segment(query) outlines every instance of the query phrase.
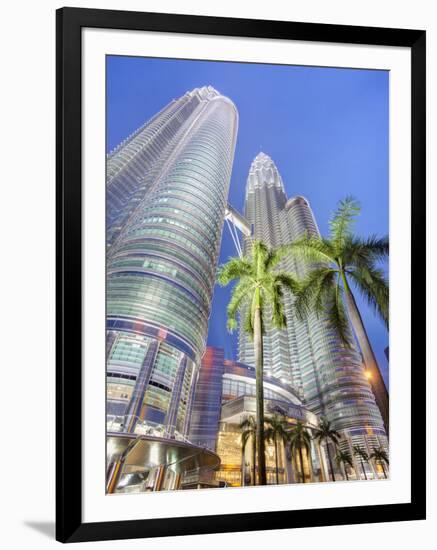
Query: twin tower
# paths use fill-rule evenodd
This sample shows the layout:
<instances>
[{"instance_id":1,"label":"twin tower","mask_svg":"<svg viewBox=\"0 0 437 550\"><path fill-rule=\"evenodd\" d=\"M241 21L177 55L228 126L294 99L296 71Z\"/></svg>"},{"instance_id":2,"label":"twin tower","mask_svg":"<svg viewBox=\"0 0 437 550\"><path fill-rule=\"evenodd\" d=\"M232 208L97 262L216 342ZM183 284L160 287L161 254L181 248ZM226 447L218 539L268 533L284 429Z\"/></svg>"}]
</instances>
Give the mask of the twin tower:
<instances>
[{"instance_id":1,"label":"twin tower","mask_svg":"<svg viewBox=\"0 0 437 550\"><path fill-rule=\"evenodd\" d=\"M238 112L232 101L209 86L195 89L169 104L115 148L107 159L107 432L141 433L143 427L152 426L164 437L186 436L189 432L190 417L200 362L205 350L210 312L238 128ZM331 419L335 428L351 439L367 437L386 439L383 423L370 386L365 374L359 349L345 349L323 320L313 316L302 322L295 317L292 296L287 294L284 301L288 327L281 331L267 326L264 341L265 374L291 384L311 411ZM244 214L253 228L253 237L273 247L290 242L307 232L317 235L319 231L308 201L302 197L288 198L279 172L271 158L260 152L253 161L247 179ZM239 361L253 365L252 344L242 329L239 338ZM305 267L290 257L284 267L303 276ZM244 236L243 249L248 249L250 237Z\"/></svg>"}]
</instances>

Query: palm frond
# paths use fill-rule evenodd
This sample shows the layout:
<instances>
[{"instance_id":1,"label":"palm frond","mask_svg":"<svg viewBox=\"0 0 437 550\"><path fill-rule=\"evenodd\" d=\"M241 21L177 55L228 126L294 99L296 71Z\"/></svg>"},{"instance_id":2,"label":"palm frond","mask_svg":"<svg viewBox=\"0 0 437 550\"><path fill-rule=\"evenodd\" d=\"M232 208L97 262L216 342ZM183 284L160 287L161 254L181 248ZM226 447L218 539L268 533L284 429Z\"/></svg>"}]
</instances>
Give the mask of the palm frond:
<instances>
[{"instance_id":1,"label":"palm frond","mask_svg":"<svg viewBox=\"0 0 437 550\"><path fill-rule=\"evenodd\" d=\"M349 329L349 323L344 304L343 290L338 279L336 286L332 288L330 297L328 303L327 316L327 320L330 328L336 332L345 346L349 348L353 345L352 344Z\"/></svg>"},{"instance_id":2,"label":"palm frond","mask_svg":"<svg viewBox=\"0 0 437 550\"><path fill-rule=\"evenodd\" d=\"M335 282L334 280L336 271L329 267L317 267L310 271L300 283L294 304L295 310L300 321L304 320L314 309L317 315L321 314L325 310L324 306L329 294L329 287Z\"/></svg>"},{"instance_id":3,"label":"palm frond","mask_svg":"<svg viewBox=\"0 0 437 550\"><path fill-rule=\"evenodd\" d=\"M247 443L251 437L253 435L251 431L247 430L248 431L243 431L241 435L242 443L242 450L244 451L246 447Z\"/></svg>"},{"instance_id":4,"label":"palm frond","mask_svg":"<svg viewBox=\"0 0 437 550\"><path fill-rule=\"evenodd\" d=\"M348 275L351 276L362 295L368 303L380 317L384 322L388 329L389 313L389 286L383 270L377 268L372 265L364 266L364 265L348 271Z\"/></svg>"},{"instance_id":5,"label":"palm frond","mask_svg":"<svg viewBox=\"0 0 437 550\"><path fill-rule=\"evenodd\" d=\"M265 261L265 267L266 271L270 271L280 263L284 259L288 252L287 247L281 246L273 249L269 249Z\"/></svg>"},{"instance_id":6,"label":"palm frond","mask_svg":"<svg viewBox=\"0 0 437 550\"><path fill-rule=\"evenodd\" d=\"M266 424L276 432L285 434L285 431L288 426L285 415L276 412L270 416L266 417L265 420Z\"/></svg>"},{"instance_id":7,"label":"palm frond","mask_svg":"<svg viewBox=\"0 0 437 550\"><path fill-rule=\"evenodd\" d=\"M266 427L264 431L264 437L266 440L266 441L270 442L274 441L275 437L275 430L270 427Z\"/></svg>"},{"instance_id":8,"label":"palm frond","mask_svg":"<svg viewBox=\"0 0 437 550\"><path fill-rule=\"evenodd\" d=\"M298 421L294 427L289 431L286 438L288 442L291 451L293 452L301 448L305 448L309 453L311 442L311 438L308 431L302 423L301 421Z\"/></svg>"},{"instance_id":9,"label":"palm frond","mask_svg":"<svg viewBox=\"0 0 437 550\"><path fill-rule=\"evenodd\" d=\"M235 286L232 291L231 298L228 304L227 309L227 326L229 331L231 332L237 328L237 314L241 309L242 305L249 302L251 289L253 286L253 282L247 278L242 278Z\"/></svg>"},{"instance_id":10,"label":"palm frond","mask_svg":"<svg viewBox=\"0 0 437 550\"><path fill-rule=\"evenodd\" d=\"M320 442L324 441L333 441L334 445L338 445L341 436L339 432L332 428L331 422L326 419L327 418L322 417L319 421L319 427L315 431L314 435L314 439Z\"/></svg>"},{"instance_id":11,"label":"palm frond","mask_svg":"<svg viewBox=\"0 0 437 550\"><path fill-rule=\"evenodd\" d=\"M275 281L279 283L283 287L290 291L293 294L298 294L300 290L300 284L299 280L296 275L285 271L278 271L280 272L275 272L273 276Z\"/></svg>"},{"instance_id":12,"label":"palm frond","mask_svg":"<svg viewBox=\"0 0 437 550\"><path fill-rule=\"evenodd\" d=\"M254 274L258 277L262 276L266 271L266 264L271 253L272 253L265 243L258 240L254 242L252 248L252 254L253 270Z\"/></svg>"},{"instance_id":13,"label":"palm frond","mask_svg":"<svg viewBox=\"0 0 437 550\"><path fill-rule=\"evenodd\" d=\"M242 430L252 429L255 430L256 428L256 421L254 417L252 416L247 416L240 422L239 427Z\"/></svg>"},{"instance_id":14,"label":"palm frond","mask_svg":"<svg viewBox=\"0 0 437 550\"><path fill-rule=\"evenodd\" d=\"M382 261L386 260L389 254L389 240L387 236L380 238L373 235L365 239L351 235L345 239L345 242L341 254L344 266L358 266L372 264L377 261Z\"/></svg>"},{"instance_id":15,"label":"palm frond","mask_svg":"<svg viewBox=\"0 0 437 550\"><path fill-rule=\"evenodd\" d=\"M383 461L385 461L389 466L389 459L388 455L385 450L381 449L379 451L379 455Z\"/></svg>"},{"instance_id":16,"label":"palm frond","mask_svg":"<svg viewBox=\"0 0 437 550\"><path fill-rule=\"evenodd\" d=\"M347 197L344 199L339 201L338 205L329 222L331 240L336 250L341 250L344 245L345 239L351 235L352 230L352 226L356 217L360 212L361 209L359 203L352 197Z\"/></svg>"},{"instance_id":17,"label":"palm frond","mask_svg":"<svg viewBox=\"0 0 437 550\"><path fill-rule=\"evenodd\" d=\"M253 323L253 318L252 314L251 309L250 307L247 307L245 312L244 315L243 326L243 330L248 334L251 339L253 339L254 330Z\"/></svg>"},{"instance_id":18,"label":"palm frond","mask_svg":"<svg viewBox=\"0 0 437 550\"><path fill-rule=\"evenodd\" d=\"M367 461L369 460L369 456L365 450L363 449L358 445L354 445L353 448L354 455L359 457L365 461Z\"/></svg>"},{"instance_id":19,"label":"palm frond","mask_svg":"<svg viewBox=\"0 0 437 550\"><path fill-rule=\"evenodd\" d=\"M338 465L342 464L347 464L352 467L353 465L353 461L351 456L348 452L339 450L336 455L335 459Z\"/></svg>"},{"instance_id":20,"label":"palm frond","mask_svg":"<svg viewBox=\"0 0 437 550\"><path fill-rule=\"evenodd\" d=\"M329 301L330 297L333 293L333 289L336 288L336 280L338 277L338 271L329 268L325 268L321 274L319 281L315 298L314 308L317 314L319 315L326 310L326 306Z\"/></svg>"},{"instance_id":21,"label":"palm frond","mask_svg":"<svg viewBox=\"0 0 437 550\"><path fill-rule=\"evenodd\" d=\"M298 319L302 320L314 311L319 318L323 314L331 329L337 333L342 341L347 347L351 346L348 317L344 306L343 295L343 291L339 283L338 273L336 269L321 266L310 271L301 283L300 290L294 303L295 309Z\"/></svg>"},{"instance_id":22,"label":"palm frond","mask_svg":"<svg viewBox=\"0 0 437 550\"><path fill-rule=\"evenodd\" d=\"M317 237L306 234L285 247L293 256L309 264L330 263L335 261L335 251L330 241L322 237Z\"/></svg>"},{"instance_id":23,"label":"palm frond","mask_svg":"<svg viewBox=\"0 0 437 550\"><path fill-rule=\"evenodd\" d=\"M389 459L387 454L385 450L381 447L377 449L374 448L372 452L368 458L373 459L381 463L384 462L388 465L389 465Z\"/></svg>"},{"instance_id":24,"label":"palm frond","mask_svg":"<svg viewBox=\"0 0 437 550\"><path fill-rule=\"evenodd\" d=\"M273 326L280 329L286 327L286 320L283 303L283 292L280 284L271 273L261 278L261 285L260 289L263 296L263 303L268 305L264 314L265 316L269 310L271 314L272 327Z\"/></svg>"},{"instance_id":25,"label":"palm frond","mask_svg":"<svg viewBox=\"0 0 437 550\"><path fill-rule=\"evenodd\" d=\"M217 275L217 281L221 286L225 286L233 280L245 277L248 277L252 275L252 265L248 258L230 258L227 262L219 267Z\"/></svg>"},{"instance_id":26,"label":"palm frond","mask_svg":"<svg viewBox=\"0 0 437 550\"><path fill-rule=\"evenodd\" d=\"M285 328L287 321L285 314L283 299L284 295L283 288L295 293L298 292L299 287L299 283L297 279L293 274L282 271L280 272L271 272L261 280L262 290L269 296L265 303L269 303L271 307L272 321L273 326L280 329Z\"/></svg>"},{"instance_id":27,"label":"palm frond","mask_svg":"<svg viewBox=\"0 0 437 550\"><path fill-rule=\"evenodd\" d=\"M248 334L250 339L252 340L254 335L254 325L255 303L255 296L253 295L249 304L243 306L241 313L243 320L243 330ZM261 297L261 333L265 335L265 324L263 319L264 301L265 301L263 297Z\"/></svg>"},{"instance_id":28,"label":"palm frond","mask_svg":"<svg viewBox=\"0 0 437 550\"><path fill-rule=\"evenodd\" d=\"M287 322L284 310L283 299L283 294L281 289L279 285L276 286L271 297L272 315L272 326L276 328L281 329L286 327Z\"/></svg>"},{"instance_id":29,"label":"palm frond","mask_svg":"<svg viewBox=\"0 0 437 550\"><path fill-rule=\"evenodd\" d=\"M244 331L253 337L254 329L254 315L257 308L261 309L261 324L262 334L266 333L264 318L268 311L272 316L272 325L277 328L285 328L286 320L283 301L284 296L283 289L285 288L294 293L298 291L299 283L295 275L284 271L275 272L275 268L289 251L286 247L271 249L264 243L260 241L253 241L251 247L251 253L243 258L232 258L218 269L218 281L223 287L235 279L239 280L232 293L227 310L228 317L227 324L230 333L238 327L237 312L241 316Z\"/></svg>"}]
</instances>

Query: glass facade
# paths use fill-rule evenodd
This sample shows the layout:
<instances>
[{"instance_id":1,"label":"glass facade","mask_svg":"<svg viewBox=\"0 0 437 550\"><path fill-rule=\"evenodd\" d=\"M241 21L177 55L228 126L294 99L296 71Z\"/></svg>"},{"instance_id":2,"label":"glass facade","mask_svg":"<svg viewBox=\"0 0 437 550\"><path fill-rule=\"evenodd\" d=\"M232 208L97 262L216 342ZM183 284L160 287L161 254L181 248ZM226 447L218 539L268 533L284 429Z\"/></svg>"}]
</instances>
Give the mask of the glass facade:
<instances>
[{"instance_id":1,"label":"glass facade","mask_svg":"<svg viewBox=\"0 0 437 550\"><path fill-rule=\"evenodd\" d=\"M220 419L223 388L224 362L224 352L222 348L207 347L202 360L195 392L195 396L192 411L190 433L189 439L193 443L200 446L208 448L215 452L217 440L218 427Z\"/></svg>"},{"instance_id":2,"label":"glass facade","mask_svg":"<svg viewBox=\"0 0 437 550\"><path fill-rule=\"evenodd\" d=\"M191 406L201 358L204 351L218 256L237 133L238 115L234 104L210 86L191 91L171 103L117 147L107 158L107 430L184 438L188 435Z\"/></svg>"},{"instance_id":3,"label":"glass facade","mask_svg":"<svg viewBox=\"0 0 437 550\"><path fill-rule=\"evenodd\" d=\"M216 452L220 458L221 465L215 476L216 481L233 486L239 486L251 483L253 457L250 440L243 453L240 422L249 416L255 416L255 371L253 367L224 358L223 348L207 347L202 361L194 399L190 432L190 440L195 444ZM317 427L317 417L304 406L296 391L290 386L278 379L266 377L264 381L265 413L267 417L275 412L283 414L291 426L299 420L310 429ZM295 461L299 459L291 455L285 448L283 442L278 442L278 478L280 483L293 483L298 481L295 474L300 470ZM307 481L317 481L322 479L322 464L315 448L307 457L304 451L304 468ZM269 485L276 483L276 450L273 442L266 442L267 477Z\"/></svg>"},{"instance_id":4,"label":"glass facade","mask_svg":"<svg viewBox=\"0 0 437 550\"><path fill-rule=\"evenodd\" d=\"M353 444L371 450L375 447L387 448L387 439L382 419L369 383L365 375L360 352L353 343L352 349L346 349L335 333L329 328L325 319L317 318L315 314L303 321L297 319L293 307L293 297L286 291L284 298L287 326L285 330L272 329L267 319L264 341L264 361L266 374L287 382L295 388L309 409L317 414L326 416L344 436L343 444L351 453ZM281 176L272 159L262 152L254 160L250 168L246 187L245 216L253 226L253 237L273 247L289 243L306 233L319 236L318 227L308 201L302 196L287 198ZM253 344L244 331L240 329L239 340L239 360L253 366ZM288 256L281 264L280 268L296 273L300 276L305 275L305 265ZM245 238L244 249L246 253L250 251L250 239ZM351 330L349 330L350 339L354 342Z\"/></svg>"},{"instance_id":5,"label":"glass facade","mask_svg":"<svg viewBox=\"0 0 437 550\"><path fill-rule=\"evenodd\" d=\"M224 349L213 347L207 347L203 357L196 386L191 418L190 434L189 438L192 443L208 448L214 451L216 447L218 428L225 403L228 414L232 409L232 402L242 396L255 397L255 369L250 366L224 358ZM264 394L266 405L266 414L268 414L271 406L281 407L283 412L297 419L302 419L306 416L302 408L302 402L293 388L273 378L264 378ZM238 403L236 410L240 409Z\"/></svg>"}]
</instances>

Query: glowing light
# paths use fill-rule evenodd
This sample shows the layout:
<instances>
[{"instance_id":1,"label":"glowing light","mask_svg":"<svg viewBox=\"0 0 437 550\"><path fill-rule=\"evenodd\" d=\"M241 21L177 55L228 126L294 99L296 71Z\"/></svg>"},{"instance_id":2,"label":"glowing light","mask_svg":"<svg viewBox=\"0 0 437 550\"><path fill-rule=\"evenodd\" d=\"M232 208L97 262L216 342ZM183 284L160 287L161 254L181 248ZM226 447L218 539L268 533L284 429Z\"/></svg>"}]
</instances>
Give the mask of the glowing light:
<instances>
[{"instance_id":1,"label":"glowing light","mask_svg":"<svg viewBox=\"0 0 437 550\"><path fill-rule=\"evenodd\" d=\"M364 375L365 373L365 375L368 379L372 378L372 375L370 371L369 370L365 370Z\"/></svg>"}]
</instances>

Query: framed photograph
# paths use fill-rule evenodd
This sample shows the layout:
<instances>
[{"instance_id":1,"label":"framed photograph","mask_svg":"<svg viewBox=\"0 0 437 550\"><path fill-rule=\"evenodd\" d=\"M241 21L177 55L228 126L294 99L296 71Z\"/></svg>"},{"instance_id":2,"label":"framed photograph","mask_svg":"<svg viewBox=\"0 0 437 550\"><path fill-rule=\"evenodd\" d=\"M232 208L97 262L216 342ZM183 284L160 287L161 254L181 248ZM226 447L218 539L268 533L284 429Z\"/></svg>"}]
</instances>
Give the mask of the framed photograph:
<instances>
[{"instance_id":1,"label":"framed photograph","mask_svg":"<svg viewBox=\"0 0 437 550\"><path fill-rule=\"evenodd\" d=\"M69 542L425 519L425 31L66 8L57 11L57 540Z\"/></svg>"}]
</instances>

